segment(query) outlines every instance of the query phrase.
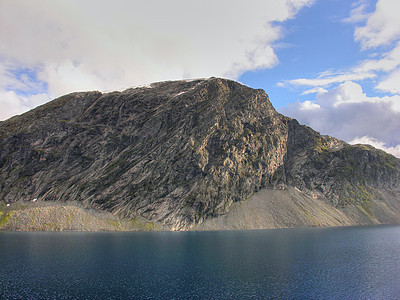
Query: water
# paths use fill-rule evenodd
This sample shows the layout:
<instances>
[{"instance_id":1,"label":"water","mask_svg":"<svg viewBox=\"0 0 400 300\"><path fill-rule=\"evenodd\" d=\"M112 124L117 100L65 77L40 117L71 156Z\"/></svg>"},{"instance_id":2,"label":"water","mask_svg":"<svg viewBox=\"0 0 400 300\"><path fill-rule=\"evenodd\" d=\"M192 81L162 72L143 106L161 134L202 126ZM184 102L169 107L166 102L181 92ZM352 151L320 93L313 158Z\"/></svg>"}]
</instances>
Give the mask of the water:
<instances>
[{"instance_id":1,"label":"water","mask_svg":"<svg viewBox=\"0 0 400 300\"><path fill-rule=\"evenodd\" d=\"M304 229L216 232L93 233L67 232L56 233L48 232L0 232L0 299L189 299L266 299L270 298L287 299L400 299L400 226L374 226L321 229Z\"/></svg>"}]
</instances>

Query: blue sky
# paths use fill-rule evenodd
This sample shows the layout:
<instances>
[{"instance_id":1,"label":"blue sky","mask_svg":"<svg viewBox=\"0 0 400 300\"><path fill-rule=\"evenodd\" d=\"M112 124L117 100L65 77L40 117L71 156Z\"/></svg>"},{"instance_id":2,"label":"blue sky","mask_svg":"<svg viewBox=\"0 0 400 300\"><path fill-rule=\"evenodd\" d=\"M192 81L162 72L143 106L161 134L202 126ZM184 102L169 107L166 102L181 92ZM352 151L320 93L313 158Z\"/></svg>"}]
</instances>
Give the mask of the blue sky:
<instances>
[{"instance_id":1,"label":"blue sky","mask_svg":"<svg viewBox=\"0 0 400 300\"><path fill-rule=\"evenodd\" d=\"M300 78L315 78L321 73L331 69L333 72L347 69L353 66L359 61L368 57L368 51L361 51L358 43L354 41L354 24L342 21L348 18L355 2L338 0L324 0L315 2L312 6L303 8L294 18L283 22L285 36L275 44L276 53L279 59L279 64L273 68L264 70L246 72L239 77L240 81L250 86L263 88L267 91L275 107L280 108L295 100L306 100L310 98L301 94L307 88L281 87L277 86L279 82ZM374 7L375 1L369 1L366 13ZM368 91L374 93L373 89Z\"/></svg>"},{"instance_id":2,"label":"blue sky","mask_svg":"<svg viewBox=\"0 0 400 300\"><path fill-rule=\"evenodd\" d=\"M69 92L88 90L113 91L157 81L216 76L237 80L251 87L264 89L279 112L294 118L322 133L332 135L351 143L368 143L400 157L400 19L397 14L400 9L400 2L396 0L255 0L244 1L224 0L215 1L161 0L136 1L76 0L63 1L42 0L2 0L0 6L0 121L19 114Z\"/></svg>"}]
</instances>

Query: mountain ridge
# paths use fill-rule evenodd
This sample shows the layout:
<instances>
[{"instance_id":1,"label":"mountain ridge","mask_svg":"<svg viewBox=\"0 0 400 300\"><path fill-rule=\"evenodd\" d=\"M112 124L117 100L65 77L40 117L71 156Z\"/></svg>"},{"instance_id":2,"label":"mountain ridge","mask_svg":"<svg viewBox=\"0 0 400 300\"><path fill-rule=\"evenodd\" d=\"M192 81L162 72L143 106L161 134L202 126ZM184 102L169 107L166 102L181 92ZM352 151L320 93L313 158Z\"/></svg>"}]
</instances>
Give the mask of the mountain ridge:
<instances>
[{"instance_id":1,"label":"mountain ridge","mask_svg":"<svg viewBox=\"0 0 400 300\"><path fill-rule=\"evenodd\" d=\"M370 146L362 145L353 146L332 137L321 135L312 129L278 113L263 90L255 90L230 80L213 77L206 79L152 83L149 87L139 87L111 93L90 92L74 93L63 96L26 113L0 123L0 170L0 196L7 204L19 201L29 202L33 199L58 202L77 201L85 208L104 210L122 218L132 219L139 217L173 230L187 230L200 225L205 221L228 213L232 204L250 199L253 194L263 189L282 190L294 187L307 197L322 199L338 209L354 206L368 207L368 203L382 201L382 192L391 197L390 202L398 203L400 192L400 160Z\"/></svg>"}]
</instances>

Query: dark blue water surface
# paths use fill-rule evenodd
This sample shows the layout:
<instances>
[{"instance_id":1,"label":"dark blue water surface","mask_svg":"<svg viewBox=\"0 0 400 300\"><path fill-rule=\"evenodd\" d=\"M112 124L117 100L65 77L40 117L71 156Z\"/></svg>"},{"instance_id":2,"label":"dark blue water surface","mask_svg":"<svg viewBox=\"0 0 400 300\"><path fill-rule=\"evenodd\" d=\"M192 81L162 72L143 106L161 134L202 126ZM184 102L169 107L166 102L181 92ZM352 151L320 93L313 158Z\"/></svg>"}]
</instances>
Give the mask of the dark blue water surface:
<instances>
[{"instance_id":1,"label":"dark blue water surface","mask_svg":"<svg viewBox=\"0 0 400 300\"><path fill-rule=\"evenodd\" d=\"M0 232L0 299L186 299L190 298L205 299L265 299L269 298L292 299L400 299L400 226L375 226L320 229L303 229L209 232L165 232L93 233L71 232Z\"/></svg>"}]
</instances>

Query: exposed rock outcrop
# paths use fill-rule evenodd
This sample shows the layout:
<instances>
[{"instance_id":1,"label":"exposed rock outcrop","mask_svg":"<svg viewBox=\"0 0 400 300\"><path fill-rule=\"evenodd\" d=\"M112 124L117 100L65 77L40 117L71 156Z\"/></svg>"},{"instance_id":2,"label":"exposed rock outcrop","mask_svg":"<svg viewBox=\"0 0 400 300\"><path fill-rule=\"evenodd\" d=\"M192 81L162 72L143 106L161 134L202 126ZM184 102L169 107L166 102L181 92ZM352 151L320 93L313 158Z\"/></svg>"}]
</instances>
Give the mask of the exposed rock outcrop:
<instances>
[{"instance_id":1,"label":"exposed rock outcrop","mask_svg":"<svg viewBox=\"0 0 400 300\"><path fill-rule=\"evenodd\" d=\"M321 135L296 121L277 113L263 90L255 90L233 81L216 78L189 81L176 81L155 83L150 86L103 94L99 92L74 93L64 96L24 114L0 123L0 198L7 203L32 200L65 202L72 201L82 203L83 207L108 211L122 218L142 217L149 221L158 223L174 230L187 230L207 220L227 213L234 202L247 201L259 189L280 190L296 187L304 196L322 200L351 220L358 219L346 214L346 206L367 206L382 200L384 192L394 201L400 201L400 160L366 144L352 146L334 138Z\"/></svg>"}]
</instances>

